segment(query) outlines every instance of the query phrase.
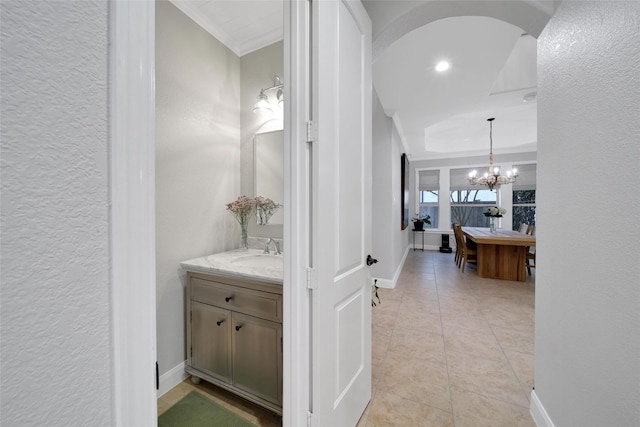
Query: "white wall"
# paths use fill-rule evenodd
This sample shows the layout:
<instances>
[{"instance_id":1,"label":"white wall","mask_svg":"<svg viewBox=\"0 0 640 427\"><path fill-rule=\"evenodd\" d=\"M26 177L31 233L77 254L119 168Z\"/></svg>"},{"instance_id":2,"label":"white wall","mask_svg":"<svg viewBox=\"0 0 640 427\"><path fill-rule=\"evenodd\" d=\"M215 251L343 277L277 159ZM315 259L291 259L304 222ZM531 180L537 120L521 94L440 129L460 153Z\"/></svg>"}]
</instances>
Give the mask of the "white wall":
<instances>
[{"instance_id":1,"label":"white wall","mask_svg":"<svg viewBox=\"0 0 640 427\"><path fill-rule=\"evenodd\" d=\"M240 59L232 52L167 1L158 1L156 7L156 271L158 363L161 376L182 363L186 359L185 346L184 273L178 262L238 247L240 232L236 221L226 210L225 204L235 200L240 194Z\"/></svg>"},{"instance_id":2,"label":"white wall","mask_svg":"<svg viewBox=\"0 0 640 427\"><path fill-rule=\"evenodd\" d=\"M580 2L564 1L538 41L538 112L539 122L537 239L535 395L555 426L640 426L640 255L640 230L637 226L640 210L637 185L637 172L640 160L640 2Z\"/></svg>"},{"instance_id":3,"label":"white wall","mask_svg":"<svg viewBox=\"0 0 640 427\"><path fill-rule=\"evenodd\" d=\"M401 231L401 163L402 145L398 133L395 129L392 119L385 115L378 98L374 92L373 100L372 185L373 189L372 206L372 221L373 227L372 256L380 261L372 266L372 276L378 279L378 284L387 287L393 287L402 264L407 247L408 229Z\"/></svg>"},{"instance_id":4,"label":"white wall","mask_svg":"<svg viewBox=\"0 0 640 427\"><path fill-rule=\"evenodd\" d=\"M408 250L411 223L405 230L401 230L402 215L401 192L402 184L401 177L402 173L401 168L401 155L405 152L400 135L394 123L393 128L391 147L391 156L389 160L391 172L391 193L390 197L392 213L391 228L392 245L393 257L394 279L397 280Z\"/></svg>"},{"instance_id":5,"label":"white wall","mask_svg":"<svg viewBox=\"0 0 640 427\"><path fill-rule=\"evenodd\" d=\"M110 347L110 290L108 152L108 2L10 2L2 1L0 5L2 29L0 43L2 61L1 92L1 217L0 352L2 356L0 424L4 426L41 425L53 426L112 425L112 351Z\"/></svg>"}]
</instances>

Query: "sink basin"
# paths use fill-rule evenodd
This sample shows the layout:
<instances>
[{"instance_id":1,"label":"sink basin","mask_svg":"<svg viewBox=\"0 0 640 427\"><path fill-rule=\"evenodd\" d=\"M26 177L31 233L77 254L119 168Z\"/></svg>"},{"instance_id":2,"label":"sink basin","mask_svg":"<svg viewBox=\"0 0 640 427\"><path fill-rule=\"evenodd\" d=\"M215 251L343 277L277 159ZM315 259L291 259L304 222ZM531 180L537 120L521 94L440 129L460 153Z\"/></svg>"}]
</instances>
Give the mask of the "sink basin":
<instances>
[{"instance_id":1,"label":"sink basin","mask_svg":"<svg viewBox=\"0 0 640 427\"><path fill-rule=\"evenodd\" d=\"M283 260L282 256L266 254L253 254L249 255L241 256L232 260L231 264L245 267L282 268L283 264Z\"/></svg>"}]
</instances>

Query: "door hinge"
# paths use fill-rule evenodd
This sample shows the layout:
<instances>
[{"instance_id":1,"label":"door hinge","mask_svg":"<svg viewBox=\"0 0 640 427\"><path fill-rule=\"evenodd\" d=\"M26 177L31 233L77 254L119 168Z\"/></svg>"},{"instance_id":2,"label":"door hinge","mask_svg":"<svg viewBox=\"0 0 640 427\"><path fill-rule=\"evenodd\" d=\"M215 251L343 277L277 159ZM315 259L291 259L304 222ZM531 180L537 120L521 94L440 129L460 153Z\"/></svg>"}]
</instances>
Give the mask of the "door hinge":
<instances>
[{"instance_id":1,"label":"door hinge","mask_svg":"<svg viewBox=\"0 0 640 427\"><path fill-rule=\"evenodd\" d=\"M306 268L307 274L307 289L313 290L317 289L316 271L314 268L308 267Z\"/></svg>"},{"instance_id":2,"label":"door hinge","mask_svg":"<svg viewBox=\"0 0 640 427\"><path fill-rule=\"evenodd\" d=\"M312 412L310 411L308 411L307 414L307 427L313 427L314 423L313 424L314 418L314 416Z\"/></svg>"},{"instance_id":3,"label":"door hinge","mask_svg":"<svg viewBox=\"0 0 640 427\"><path fill-rule=\"evenodd\" d=\"M316 130L315 123L310 120L306 122L307 131L307 135L306 142L314 142L316 139Z\"/></svg>"}]
</instances>

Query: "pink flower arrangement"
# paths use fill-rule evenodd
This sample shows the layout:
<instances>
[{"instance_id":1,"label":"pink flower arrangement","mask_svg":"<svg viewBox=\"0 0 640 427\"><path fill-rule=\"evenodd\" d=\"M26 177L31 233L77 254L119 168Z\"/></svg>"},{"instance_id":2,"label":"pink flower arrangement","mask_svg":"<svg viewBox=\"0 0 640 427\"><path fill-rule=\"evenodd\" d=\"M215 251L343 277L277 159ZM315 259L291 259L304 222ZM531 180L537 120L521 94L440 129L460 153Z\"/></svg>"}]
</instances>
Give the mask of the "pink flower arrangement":
<instances>
[{"instance_id":1,"label":"pink flower arrangement","mask_svg":"<svg viewBox=\"0 0 640 427\"><path fill-rule=\"evenodd\" d=\"M255 200L243 195L233 202L226 204L227 210L231 212L239 223L241 227L242 248L248 248L248 237L247 233L248 221L252 213L255 206Z\"/></svg>"},{"instance_id":2,"label":"pink flower arrangement","mask_svg":"<svg viewBox=\"0 0 640 427\"><path fill-rule=\"evenodd\" d=\"M248 224L248 219L252 213L253 209L255 205L255 200L243 195L234 201L230 203L226 204L227 209L232 213L241 226Z\"/></svg>"},{"instance_id":3,"label":"pink flower arrangement","mask_svg":"<svg viewBox=\"0 0 640 427\"><path fill-rule=\"evenodd\" d=\"M281 206L269 198L266 198L258 195L255 199L256 214L258 219L258 224L262 225L266 225L271 217Z\"/></svg>"}]
</instances>

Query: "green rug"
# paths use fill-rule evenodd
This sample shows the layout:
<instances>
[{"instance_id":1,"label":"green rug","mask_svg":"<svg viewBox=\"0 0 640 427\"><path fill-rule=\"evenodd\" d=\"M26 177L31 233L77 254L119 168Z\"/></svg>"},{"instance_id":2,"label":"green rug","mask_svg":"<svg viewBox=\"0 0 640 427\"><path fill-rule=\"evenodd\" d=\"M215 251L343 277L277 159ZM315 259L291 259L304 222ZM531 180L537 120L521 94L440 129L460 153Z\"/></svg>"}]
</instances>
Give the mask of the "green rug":
<instances>
[{"instance_id":1,"label":"green rug","mask_svg":"<svg viewBox=\"0 0 640 427\"><path fill-rule=\"evenodd\" d=\"M203 396L196 391L192 391L169 409L158 417L158 427L255 427L255 425L228 410Z\"/></svg>"}]
</instances>

